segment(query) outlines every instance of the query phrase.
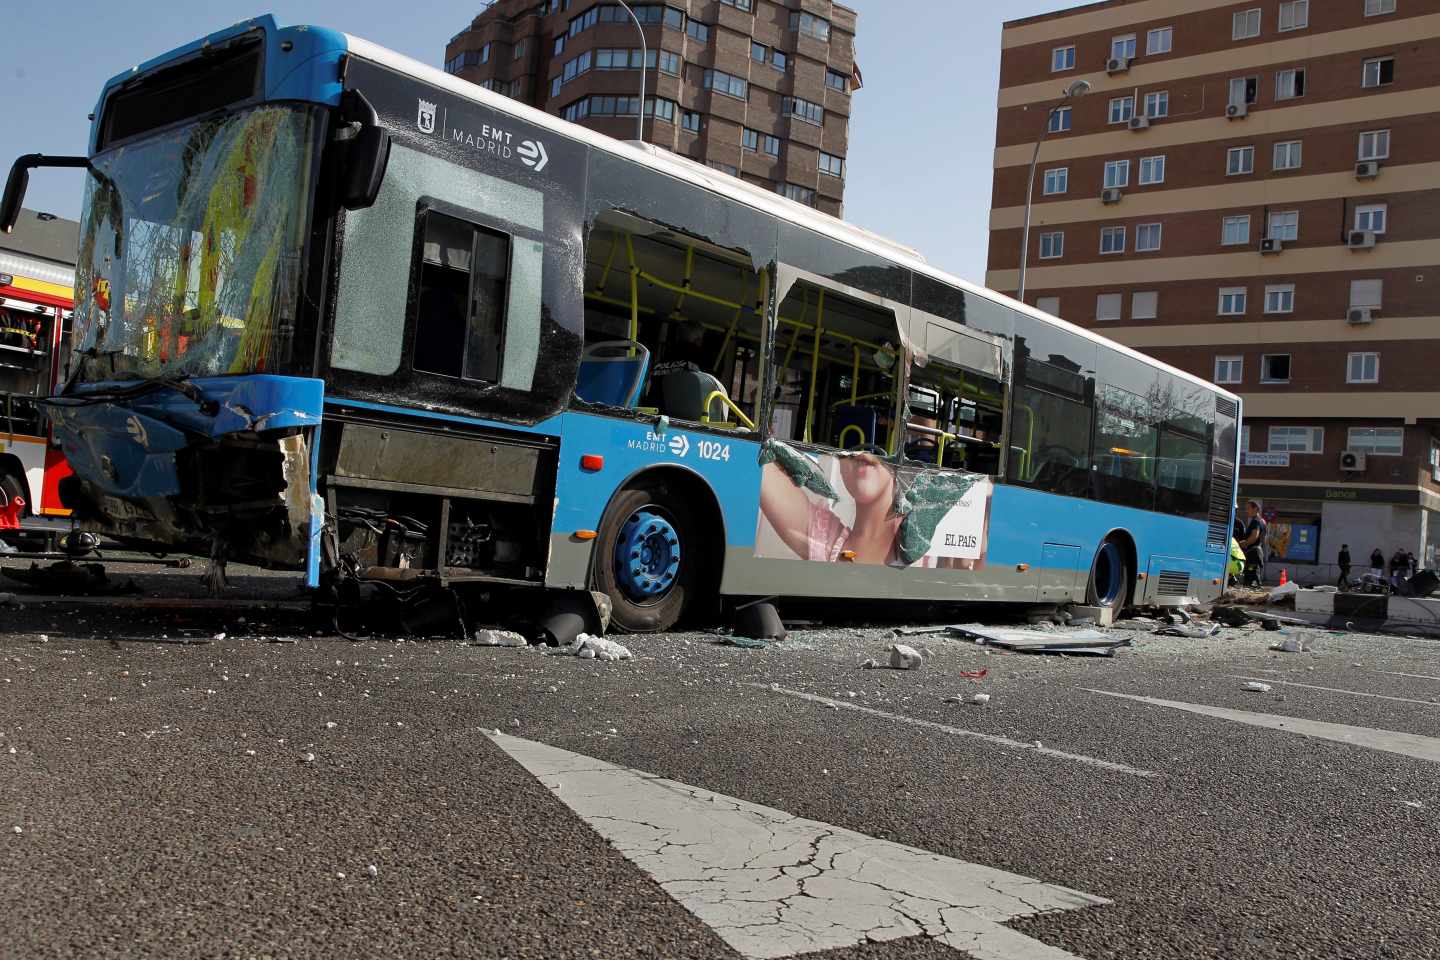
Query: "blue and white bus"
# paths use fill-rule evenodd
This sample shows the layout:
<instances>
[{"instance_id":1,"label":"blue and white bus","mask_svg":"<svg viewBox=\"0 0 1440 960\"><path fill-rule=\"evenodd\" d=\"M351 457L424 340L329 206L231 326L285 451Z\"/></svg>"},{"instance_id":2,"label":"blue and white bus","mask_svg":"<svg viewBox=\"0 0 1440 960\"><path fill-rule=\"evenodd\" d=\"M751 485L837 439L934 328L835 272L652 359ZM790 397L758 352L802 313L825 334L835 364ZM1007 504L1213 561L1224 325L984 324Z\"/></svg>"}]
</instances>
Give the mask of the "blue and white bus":
<instances>
[{"instance_id":1,"label":"blue and white bus","mask_svg":"<svg viewBox=\"0 0 1440 960\"><path fill-rule=\"evenodd\" d=\"M723 597L885 598L900 601L1089 602L1105 606L1220 594L1232 515L1240 402L1234 394L930 266L915 252L667 151L609 139L353 37L313 27L281 27L268 17L238 24L117 75L101 92L86 158L21 158L10 178L5 214L18 207L28 169L65 163L89 169L77 270L72 353L50 416L75 473L62 492L81 527L129 542L300 571L314 589L364 582L606 593L621 630L664 631L685 614L709 616Z\"/></svg>"}]
</instances>

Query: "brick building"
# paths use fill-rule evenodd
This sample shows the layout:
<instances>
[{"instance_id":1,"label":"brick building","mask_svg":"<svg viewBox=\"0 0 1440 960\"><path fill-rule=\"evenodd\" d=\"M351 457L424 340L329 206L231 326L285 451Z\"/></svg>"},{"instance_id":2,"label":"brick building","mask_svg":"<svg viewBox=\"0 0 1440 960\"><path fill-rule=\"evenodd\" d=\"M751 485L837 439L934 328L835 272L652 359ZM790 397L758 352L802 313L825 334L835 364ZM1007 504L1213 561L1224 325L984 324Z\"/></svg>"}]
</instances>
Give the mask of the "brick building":
<instances>
[{"instance_id":1,"label":"brick building","mask_svg":"<svg viewBox=\"0 0 1440 960\"><path fill-rule=\"evenodd\" d=\"M1313 557L1321 566L1301 571L1320 578L1345 542L1359 564L1378 545L1386 555L1405 547L1433 567L1440 538L1440 281L1440 7L1432 0L1110 0L1008 23L1003 32L988 282L996 290L1016 292L1027 177L1036 142L1044 137L1036 169L1025 300L1237 391L1246 401L1240 496L1260 499L1276 520L1276 545L1291 570ZM1083 78L1090 92L1066 98L1067 87Z\"/></svg>"},{"instance_id":2,"label":"brick building","mask_svg":"<svg viewBox=\"0 0 1440 960\"><path fill-rule=\"evenodd\" d=\"M854 66L855 11L827 0L671 0L666 4L631 4L644 27L647 46L645 140L835 215L841 216ZM494 0L446 45L446 71L622 140L636 138L641 49L636 25L618 4L584 0Z\"/></svg>"}]
</instances>

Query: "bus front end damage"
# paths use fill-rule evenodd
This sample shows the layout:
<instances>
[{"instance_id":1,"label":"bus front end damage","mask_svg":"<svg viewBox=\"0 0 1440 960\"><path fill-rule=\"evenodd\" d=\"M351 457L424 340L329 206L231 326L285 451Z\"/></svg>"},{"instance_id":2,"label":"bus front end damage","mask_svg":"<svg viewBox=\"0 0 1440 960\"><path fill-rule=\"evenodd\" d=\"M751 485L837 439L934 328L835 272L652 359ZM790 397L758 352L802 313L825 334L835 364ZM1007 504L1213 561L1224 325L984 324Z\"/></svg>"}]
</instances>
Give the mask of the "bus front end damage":
<instances>
[{"instance_id":1,"label":"bus front end damage","mask_svg":"<svg viewBox=\"0 0 1440 960\"><path fill-rule=\"evenodd\" d=\"M313 457L321 416L324 384L314 379L258 375L241 377L203 378L160 386L122 400L116 392L89 392L51 402L50 415L57 439L76 472L61 484L61 495L79 528L148 549L185 552L285 569L306 569L323 519L323 507L316 493Z\"/></svg>"}]
</instances>

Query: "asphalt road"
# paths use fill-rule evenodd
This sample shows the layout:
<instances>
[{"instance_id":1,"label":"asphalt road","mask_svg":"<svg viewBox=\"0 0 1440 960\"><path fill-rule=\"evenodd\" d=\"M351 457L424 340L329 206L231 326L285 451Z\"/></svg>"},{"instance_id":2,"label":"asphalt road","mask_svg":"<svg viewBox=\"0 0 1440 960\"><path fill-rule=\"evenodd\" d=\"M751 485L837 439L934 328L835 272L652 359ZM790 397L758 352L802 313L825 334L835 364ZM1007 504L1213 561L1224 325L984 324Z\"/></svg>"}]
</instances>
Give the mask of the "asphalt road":
<instances>
[{"instance_id":1,"label":"asphalt road","mask_svg":"<svg viewBox=\"0 0 1440 960\"><path fill-rule=\"evenodd\" d=\"M929 655L920 671L859 670L893 641L888 627L807 630L763 651L730 648L701 633L622 639L636 659L611 663L449 642L351 641L307 634L296 618L48 604L0 611L0 957L735 957L742 956L505 751L495 731L896 844L1072 889L1109 903L1005 921L1052 956L1104 958L1440 957L1440 647L1432 640L1311 632L1312 653L1270 652L1274 634L1232 630L1203 641L1149 635L1110 659L1013 655L935 636L914 639ZM927 935L830 950L823 957L937 958L967 955ZM147 592L194 594L194 570L141 580ZM279 581L237 578L236 593L285 594ZM978 691L992 695L984 706L946 701ZM1242 689L1249 677L1272 684L1267 694Z\"/></svg>"}]
</instances>

